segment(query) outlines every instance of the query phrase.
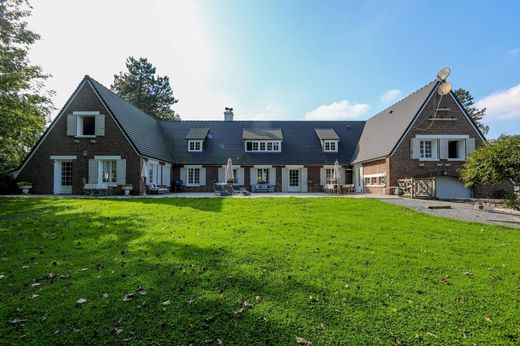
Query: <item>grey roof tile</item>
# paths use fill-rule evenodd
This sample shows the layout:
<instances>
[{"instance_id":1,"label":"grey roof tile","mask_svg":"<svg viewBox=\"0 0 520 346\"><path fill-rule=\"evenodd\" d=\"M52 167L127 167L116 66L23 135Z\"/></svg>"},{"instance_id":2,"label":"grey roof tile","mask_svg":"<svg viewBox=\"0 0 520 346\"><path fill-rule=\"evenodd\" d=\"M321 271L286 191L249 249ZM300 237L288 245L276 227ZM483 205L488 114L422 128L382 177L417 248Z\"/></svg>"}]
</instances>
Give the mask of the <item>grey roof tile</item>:
<instances>
[{"instance_id":1,"label":"grey roof tile","mask_svg":"<svg viewBox=\"0 0 520 346\"><path fill-rule=\"evenodd\" d=\"M367 120L365 125L357 148L352 161L355 162L361 162L384 157L390 154L429 96L435 89L438 81L433 81L386 109Z\"/></svg>"},{"instance_id":2,"label":"grey roof tile","mask_svg":"<svg viewBox=\"0 0 520 346\"><path fill-rule=\"evenodd\" d=\"M242 139L247 140L283 140L282 129L278 128L264 128L256 127L254 128L244 128L242 134ZM259 125L259 122L254 123Z\"/></svg>"},{"instance_id":3,"label":"grey roof tile","mask_svg":"<svg viewBox=\"0 0 520 346\"><path fill-rule=\"evenodd\" d=\"M321 128L317 128L315 129L316 133L320 139L321 140L338 140L340 139L336 132L331 128L325 128L327 129Z\"/></svg>"},{"instance_id":4,"label":"grey roof tile","mask_svg":"<svg viewBox=\"0 0 520 346\"><path fill-rule=\"evenodd\" d=\"M190 128L189 132L186 134L185 139L190 140L190 139L197 140L202 140L206 139L207 136L209 131L209 128L205 127L206 128Z\"/></svg>"}]
</instances>

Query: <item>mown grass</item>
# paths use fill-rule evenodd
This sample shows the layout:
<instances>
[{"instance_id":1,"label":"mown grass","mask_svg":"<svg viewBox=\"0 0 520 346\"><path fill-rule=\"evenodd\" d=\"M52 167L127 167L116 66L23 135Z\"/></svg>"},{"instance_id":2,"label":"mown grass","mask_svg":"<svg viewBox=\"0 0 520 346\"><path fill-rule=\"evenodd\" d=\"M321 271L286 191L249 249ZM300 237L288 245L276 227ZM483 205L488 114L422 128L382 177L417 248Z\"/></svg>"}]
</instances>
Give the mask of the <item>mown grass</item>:
<instances>
[{"instance_id":1,"label":"mown grass","mask_svg":"<svg viewBox=\"0 0 520 346\"><path fill-rule=\"evenodd\" d=\"M374 200L321 198L309 199L147 199L117 200L69 199L2 199L0 204L0 343L55 344L155 344L167 345L232 344L263 345L296 344L296 337L302 337L318 345L363 344L520 344L520 231L515 229L436 218ZM134 299L123 302L124 295L134 293ZM81 297L87 300L82 304L76 303Z\"/></svg>"}]
</instances>

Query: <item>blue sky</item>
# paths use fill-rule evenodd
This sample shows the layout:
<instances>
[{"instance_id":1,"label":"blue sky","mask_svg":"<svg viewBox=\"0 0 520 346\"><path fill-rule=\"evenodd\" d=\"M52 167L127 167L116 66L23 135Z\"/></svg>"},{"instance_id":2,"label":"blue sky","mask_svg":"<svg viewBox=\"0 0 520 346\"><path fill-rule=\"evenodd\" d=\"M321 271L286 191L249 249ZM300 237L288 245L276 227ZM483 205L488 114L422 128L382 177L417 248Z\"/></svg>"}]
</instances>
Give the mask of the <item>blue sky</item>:
<instances>
[{"instance_id":1,"label":"blue sky","mask_svg":"<svg viewBox=\"0 0 520 346\"><path fill-rule=\"evenodd\" d=\"M34 3L34 15L30 22L31 27L43 36L31 55L33 62L43 65L46 71L54 75L48 85L57 91L56 106L60 108L83 75L88 74L108 86L112 82L114 73L122 69L126 56L147 56L157 67L159 73L172 77L175 94L181 100L175 107L184 119L221 119L224 107L233 105L237 119L365 119L434 79L437 70L445 66L453 69L449 79L456 88L462 87L470 90L479 104L489 108L487 123L491 126L490 139L502 133L519 134L520 128L520 1L483 2L471 1L365 1L241 1L235 0L205 1L149 1L144 8L141 1L105 2L98 0L86 2L60 0ZM83 25L78 18L87 18L95 23Z\"/></svg>"}]
</instances>

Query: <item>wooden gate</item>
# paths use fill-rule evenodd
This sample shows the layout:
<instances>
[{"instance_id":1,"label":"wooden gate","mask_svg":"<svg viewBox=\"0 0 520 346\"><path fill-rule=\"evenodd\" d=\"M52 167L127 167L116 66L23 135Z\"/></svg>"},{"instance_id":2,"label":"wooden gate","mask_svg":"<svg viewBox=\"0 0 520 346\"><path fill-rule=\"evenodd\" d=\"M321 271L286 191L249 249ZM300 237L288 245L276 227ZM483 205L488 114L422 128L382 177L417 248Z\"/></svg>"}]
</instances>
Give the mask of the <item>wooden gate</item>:
<instances>
[{"instance_id":1,"label":"wooden gate","mask_svg":"<svg viewBox=\"0 0 520 346\"><path fill-rule=\"evenodd\" d=\"M398 180L398 187L402 189L405 197L406 196L413 198L436 198L436 191L435 178L411 178L407 179L402 179Z\"/></svg>"}]
</instances>

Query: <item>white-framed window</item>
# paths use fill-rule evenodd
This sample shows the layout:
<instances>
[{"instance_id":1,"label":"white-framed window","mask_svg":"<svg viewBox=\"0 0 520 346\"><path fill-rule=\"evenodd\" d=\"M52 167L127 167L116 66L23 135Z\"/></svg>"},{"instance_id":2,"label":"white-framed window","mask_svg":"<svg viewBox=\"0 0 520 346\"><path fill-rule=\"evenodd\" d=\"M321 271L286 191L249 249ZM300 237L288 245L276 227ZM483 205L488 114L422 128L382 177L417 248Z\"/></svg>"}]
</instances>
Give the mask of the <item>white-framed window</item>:
<instances>
[{"instance_id":1,"label":"white-framed window","mask_svg":"<svg viewBox=\"0 0 520 346\"><path fill-rule=\"evenodd\" d=\"M248 152L280 152L281 144L280 146L280 141L245 141L245 151Z\"/></svg>"},{"instance_id":2,"label":"white-framed window","mask_svg":"<svg viewBox=\"0 0 520 346\"><path fill-rule=\"evenodd\" d=\"M420 140L419 147L420 155L420 159L427 160L432 160L436 158L436 141L430 139L426 139L424 140Z\"/></svg>"},{"instance_id":3,"label":"white-framed window","mask_svg":"<svg viewBox=\"0 0 520 346\"><path fill-rule=\"evenodd\" d=\"M96 134L96 116L94 115L78 115L77 118L77 136L80 137L94 137Z\"/></svg>"},{"instance_id":4,"label":"white-framed window","mask_svg":"<svg viewBox=\"0 0 520 346\"><path fill-rule=\"evenodd\" d=\"M330 183L333 179L334 175L334 169L332 168L325 168L325 173L326 183Z\"/></svg>"},{"instance_id":5,"label":"white-framed window","mask_svg":"<svg viewBox=\"0 0 520 346\"><path fill-rule=\"evenodd\" d=\"M235 168L232 170L233 174L233 183L236 184L238 183L238 169Z\"/></svg>"},{"instance_id":6,"label":"white-framed window","mask_svg":"<svg viewBox=\"0 0 520 346\"><path fill-rule=\"evenodd\" d=\"M98 164L99 170L99 183L116 183L117 181L117 165L116 160L99 160L99 166Z\"/></svg>"},{"instance_id":7,"label":"white-framed window","mask_svg":"<svg viewBox=\"0 0 520 346\"><path fill-rule=\"evenodd\" d=\"M332 140L326 140L324 141L323 150L325 152L337 152L338 150L338 141Z\"/></svg>"},{"instance_id":8,"label":"white-framed window","mask_svg":"<svg viewBox=\"0 0 520 346\"><path fill-rule=\"evenodd\" d=\"M257 183L260 184L268 184L269 182L269 175L270 169L268 168L257 168Z\"/></svg>"},{"instance_id":9,"label":"white-framed window","mask_svg":"<svg viewBox=\"0 0 520 346\"><path fill-rule=\"evenodd\" d=\"M189 140L188 143L188 151L191 152L202 152L203 150L203 141L201 140Z\"/></svg>"},{"instance_id":10,"label":"white-framed window","mask_svg":"<svg viewBox=\"0 0 520 346\"><path fill-rule=\"evenodd\" d=\"M187 185L190 186L196 186L200 185L200 168L187 168Z\"/></svg>"},{"instance_id":11,"label":"white-framed window","mask_svg":"<svg viewBox=\"0 0 520 346\"><path fill-rule=\"evenodd\" d=\"M453 140L448 140L447 143L447 147L448 151L447 156L448 160L464 160L465 156L465 140L463 139L455 139Z\"/></svg>"}]
</instances>

